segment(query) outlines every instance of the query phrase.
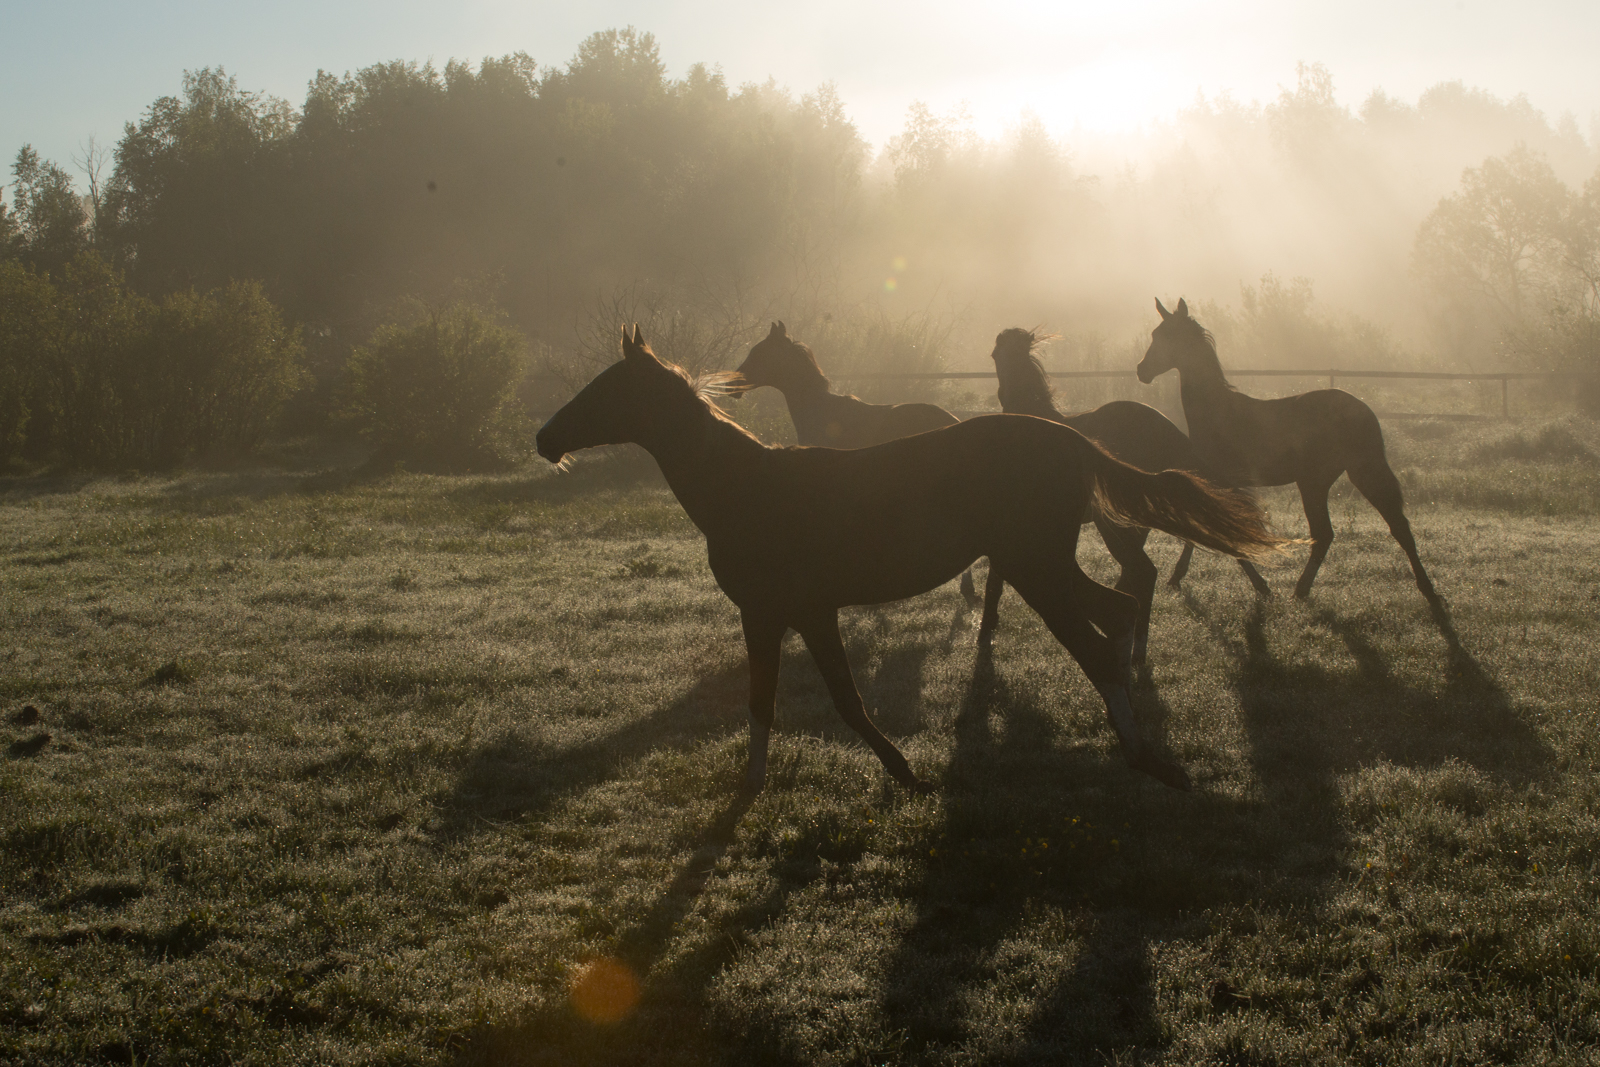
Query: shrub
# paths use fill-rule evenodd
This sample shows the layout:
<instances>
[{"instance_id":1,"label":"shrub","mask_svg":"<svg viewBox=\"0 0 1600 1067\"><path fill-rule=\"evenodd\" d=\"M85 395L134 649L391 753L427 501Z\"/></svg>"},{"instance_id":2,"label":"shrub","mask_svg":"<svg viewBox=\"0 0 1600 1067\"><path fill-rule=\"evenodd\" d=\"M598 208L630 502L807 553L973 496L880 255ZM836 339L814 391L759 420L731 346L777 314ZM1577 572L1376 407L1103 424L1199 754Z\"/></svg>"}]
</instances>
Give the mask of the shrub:
<instances>
[{"instance_id":1,"label":"shrub","mask_svg":"<svg viewBox=\"0 0 1600 1067\"><path fill-rule=\"evenodd\" d=\"M350 361L346 417L388 457L414 462L431 469L502 465L526 435L527 421L514 397L515 387L526 370L526 346L519 332L498 324L490 311L462 301L440 309L426 308L422 320L410 325L391 324L379 328L367 345L355 349Z\"/></svg>"},{"instance_id":2,"label":"shrub","mask_svg":"<svg viewBox=\"0 0 1600 1067\"><path fill-rule=\"evenodd\" d=\"M93 254L84 254L64 267L57 282L8 267L0 276L0 298L5 301L0 328L0 447L25 448L34 455L56 455L74 467L167 467L205 452L246 450L259 442L304 376L302 343L255 283L236 283L212 293L179 292L156 303L128 291L119 273Z\"/></svg>"},{"instance_id":3,"label":"shrub","mask_svg":"<svg viewBox=\"0 0 1600 1067\"><path fill-rule=\"evenodd\" d=\"M2 263L0 267L0 462L6 462L20 455L25 444L34 401L37 356L48 330L48 323L55 310L53 290L44 278L16 263Z\"/></svg>"}]
</instances>

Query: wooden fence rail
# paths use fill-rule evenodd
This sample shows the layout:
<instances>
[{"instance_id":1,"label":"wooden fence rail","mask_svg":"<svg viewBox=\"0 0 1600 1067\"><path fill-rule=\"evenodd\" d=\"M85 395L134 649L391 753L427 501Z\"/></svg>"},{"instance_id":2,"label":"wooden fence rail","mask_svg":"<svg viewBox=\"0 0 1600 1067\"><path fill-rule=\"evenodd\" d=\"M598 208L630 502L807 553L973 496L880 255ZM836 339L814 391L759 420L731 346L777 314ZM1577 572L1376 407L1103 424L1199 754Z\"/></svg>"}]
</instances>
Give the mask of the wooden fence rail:
<instances>
[{"instance_id":1,"label":"wooden fence rail","mask_svg":"<svg viewBox=\"0 0 1600 1067\"><path fill-rule=\"evenodd\" d=\"M1452 381L1498 381L1501 387L1502 417L1509 417L1509 382L1515 380L1538 380L1543 381L1574 380L1584 375L1564 372L1492 372L1474 373L1335 369L1324 370L1302 369L1244 369L1224 370L1227 377L1282 377L1327 378L1328 388L1334 388L1339 379L1394 379ZM856 381L879 380L955 380L996 378L995 372L973 372L921 373L865 373L837 375L838 378ZM1123 379L1136 377L1135 370L1117 371L1063 371L1047 372L1048 377L1066 379ZM1414 418L1440 417L1418 413Z\"/></svg>"}]
</instances>

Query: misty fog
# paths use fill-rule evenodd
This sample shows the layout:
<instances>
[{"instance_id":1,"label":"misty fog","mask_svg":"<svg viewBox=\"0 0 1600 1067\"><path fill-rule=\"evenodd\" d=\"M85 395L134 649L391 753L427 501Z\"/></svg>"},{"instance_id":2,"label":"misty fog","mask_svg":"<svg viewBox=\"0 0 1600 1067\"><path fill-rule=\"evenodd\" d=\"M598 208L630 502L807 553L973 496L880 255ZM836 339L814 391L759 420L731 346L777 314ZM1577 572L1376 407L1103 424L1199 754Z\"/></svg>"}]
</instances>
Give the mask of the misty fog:
<instances>
[{"instance_id":1,"label":"misty fog","mask_svg":"<svg viewBox=\"0 0 1600 1067\"><path fill-rule=\"evenodd\" d=\"M1461 82L1440 83L1410 101L1374 92L1354 111L1335 99L1336 71L1301 63L1296 84L1265 105L1209 98L1131 134L1060 139L1026 111L1003 138L985 141L966 118L910 102L903 130L876 151L850 122L850 103L828 85L798 93L772 83L731 85L709 64L670 76L652 36L629 29L592 34L568 62L543 66L521 53L470 63L391 62L340 75L318 71L298 103L253 92L219 67L184 73L181 92L152 102L116 142L71 161L42 160L26 146L17 154L0 229L5 258L56 274L75 256L92 251L147 296L253 280L304 336L317 389L332 389L352 351L411 297L434 304L463 296L502 309L544 368L573 377L614 353L616 325L642 320L665 354L693 367L728 366L768 320L783 318L830 369L982 369L998 328L1037 325L1062 336L1051 365L1125 369L1154 321L1153 297L1189 299L1231 366L1587 370L1595 366L1600 265L1600 140L1568 114L1553 121L1523 96L1505 101Z\"/></svg>"}]
</instances>

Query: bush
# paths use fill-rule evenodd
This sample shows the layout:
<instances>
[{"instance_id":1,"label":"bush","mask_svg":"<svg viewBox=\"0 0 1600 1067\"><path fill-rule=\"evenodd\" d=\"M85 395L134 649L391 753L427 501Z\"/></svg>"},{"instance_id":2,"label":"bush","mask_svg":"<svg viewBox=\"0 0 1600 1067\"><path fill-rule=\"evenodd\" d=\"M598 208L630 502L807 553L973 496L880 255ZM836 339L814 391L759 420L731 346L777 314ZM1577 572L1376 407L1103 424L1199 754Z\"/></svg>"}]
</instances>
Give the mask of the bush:
<instances>
[{"instance_id":1,"label":"bush","mask_svg":"<svg viewBox=\"0 0 1600 1067\"><path fill-rule=\"evenodd\" d=\"M244 451L258 444L304 376L302 343L255 283L236 283L213 293L179 292L156 303L128 291L119 273L93 254L84 254L62 269L58 283L11 266L0 272L0 445L8 457L23 449L34 456L55 456L79 468L163 468L204 453Z\"/></svg>"},{"instance_id":2,"label":"bush","mask_svg":"<svg viewBox=\"0 0 1600 1067\"><path fill-rule=\"evenodd\" d=\"M424 318L414 324L380 326L367 345L355 349L350 361L346 417L388 457L439 469L504 465L516 448L525 447L528 423L513 393L527 366L526 346L519 332L496 323L491 312L463 301L438 309L426 308Z\"/></svg>"},{"instance_id":3,"label":"bush","mask_svg":"<svg viewBox=\"0 0 1600 1067\"><path fill-rule=\"evenodd\" d=\"M48 322L54 311L54 293L45 279L15 263L0 264L0 463L19 457L25 444L34 401L37 354L48 331Z\"/></svg>"}]
</instances>

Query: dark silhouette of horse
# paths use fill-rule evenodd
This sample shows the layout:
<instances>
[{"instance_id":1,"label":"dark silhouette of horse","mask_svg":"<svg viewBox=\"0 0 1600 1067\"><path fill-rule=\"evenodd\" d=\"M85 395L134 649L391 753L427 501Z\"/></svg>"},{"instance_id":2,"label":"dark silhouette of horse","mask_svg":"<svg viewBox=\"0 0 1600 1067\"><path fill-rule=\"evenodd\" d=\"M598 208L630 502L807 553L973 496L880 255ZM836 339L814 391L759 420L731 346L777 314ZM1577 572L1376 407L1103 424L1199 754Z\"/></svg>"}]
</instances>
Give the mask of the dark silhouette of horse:
<instances>
[{"instance_id":1,"label":"dark silhouette of horse","mask_svg":"<svg viewBox=\"0 0 1600 1067\"><path fill-rule=\"evenodd\" d=\"M1153 330L1151 344L1136 373L1147 384L1171 369L1179 370L1182 400L1191 439L1209 477L1228 487L1297 484L1310 529L1312 549L1295 589L1295 597L1306 598L1335 535L1328 510L1328 492L1342 472L1380 513L1409 560L1418 587L1431 604L1439 599L1420 559L1404 509L1401 487L1388 463L1379 420L1367 405L1344 390L1324 389L1278 399L1248 397L1226 381L1211 334L1191 317L1182 298L1174 313L1155 300L1163 322Z\"/></svg>"},{"instance_id":2,"label":"dark silhouette of horse","mask_svg":"<svg viewBox=\"0 0 1600 1067\"><path fill-rule=\"evenodd\" d=\"M784 395L799 445L855 449L870 446L955 424L960 418L943 408L929 403L872 404L849 394L835 394L809 346L789 337L784 322L773 322L767 337L753 346L730 383L729 396L735 398L752 389L769 385ZM959 588L970 609L980 603L970 571L963 571ZM979 641L985 641L985 632L980 628Z\"/></svg>"},{"instance_id":3,"label":"dark silhouette of horse","mask_svg":"<svg viewBox=\"0 0 1600 1067\"><path fill-rule=\"evenodd\" d=\"M537 433L538 453L558 465L574 449L635 442L651 453L686 512L706 537L709 564L718 584L740 609L750 669L750 747L744 787L757 792L764 784L783 636L792 627L804 638L842 718L870 745L890 775L907 788L924 789L898 748L872 724L852 677L837 625L839 607L905 599L948 581L980 555L989 555L1083 669L1100 693L1129 765L1177 788L1188 787L1187 774L1141 742L1130 701L1131 652L1137 607L1132 597L1095 583L1076 565L1075 546L1082 517L1091 502L1110 518L1174 533L1231 555L1264 555L1280 547L1253 501L1180 472L1144 473L1113 458L1076 431L1036 418L990 415L861 450L765 446L721 412L683 371L656 359L637 327L623 338L623 360L602 372Z\"/></svg>"},{"instance_id":4,"label":"dark silhouette of horse","mask_svg":"<svg viewBox=\"0 0 1600 1067\"><path fill-rule=\"evenodd\" d=\"M738 392L769 385L783 393L800 445L854 449L873 445L958 423L958 417L943 408L928 403L872 404L851 395L831 392L831 384L818 365L809 346L790 338L783 322L773 322L767 338L755 344L736 372Z\"/></svg>"},{"instance_id":5,"label":"dark silhouette of horse","mask_svg":"<svg viewBox=\"0 0 1600 1067\"><path fill-rule=\"evenodd\" d=\"M1031 415L1072 427L1122 461L1146 471L1181 470L1204 474L1203 465L1188 437L1164 415L1152 407L1132 401L1113 401L1092 410L1068 416L1060 412L1037 350L1043 340L1035 331L1012 327L998 334L992 354L999 381L998 394L1004 412ZM1133 655L1135 665L1145 661L1150 615L1158 571L1144 550L1149 529L1119 525L1091 512L1084 520L1093 522L1122 571L1115 588L1133 595L1139 603L1139 618ZM990 566L978 641L984 644L998 621L997 609L1004 590L1004 576ZM1270 588L1252 564L1241 558L1239 564L1259 592L1270 596Z\"/></svg>"}]
</instances>

